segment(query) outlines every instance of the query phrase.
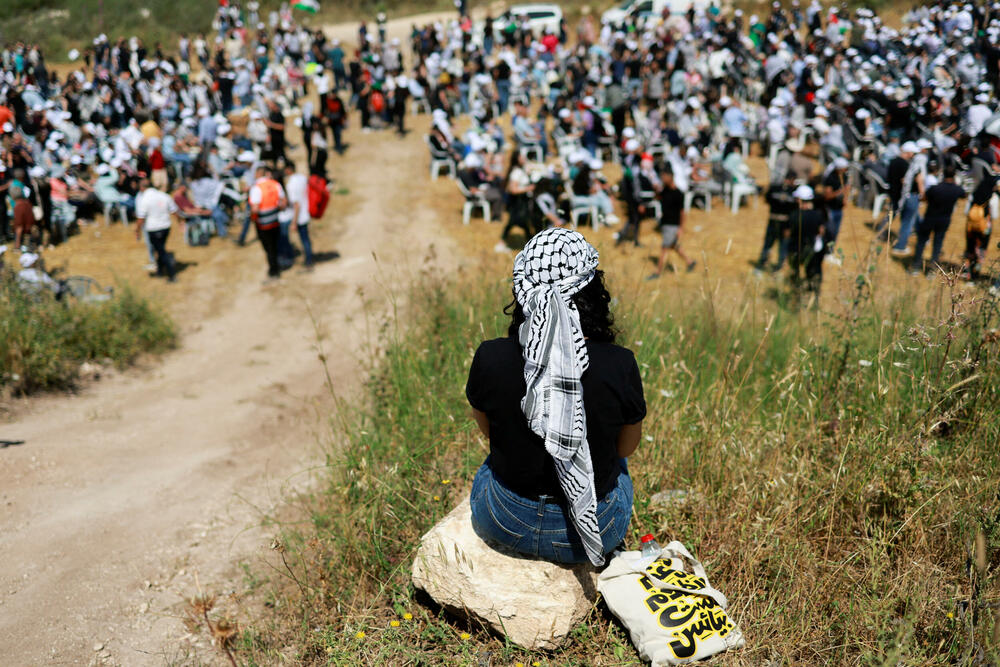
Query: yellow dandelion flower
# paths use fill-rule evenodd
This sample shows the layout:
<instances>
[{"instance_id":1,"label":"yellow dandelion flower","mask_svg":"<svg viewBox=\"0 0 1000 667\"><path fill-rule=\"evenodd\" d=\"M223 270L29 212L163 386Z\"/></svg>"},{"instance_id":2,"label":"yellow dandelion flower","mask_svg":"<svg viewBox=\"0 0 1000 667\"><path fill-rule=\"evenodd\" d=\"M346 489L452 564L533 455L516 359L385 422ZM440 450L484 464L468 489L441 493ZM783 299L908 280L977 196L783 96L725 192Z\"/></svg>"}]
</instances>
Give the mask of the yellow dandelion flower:
<instances>
[{"instance_id":1,"label":"yellow dandelion flower","mask_svg":"<svg viewBox=\"0 0 1000 667\"><path fill-rule=\"evenodd\" d=\"M442 479L441 482L442 485L447 485L451 483L451 480L449 479Z\"/></svg>"},{"instance_id":2,"label":"yellow dandelion flower","mask_svg":"<svg viewBox=\"0 0 1000 667\"><path fill-rule=\"evenodd\" d=\"M438 501L440 500L440 496L436 495L434 495L433 498L434 501Z\"/></svg>"},{"instance_id":3,"label":"yellow dandelion flower","mask_svg":"<svg viewBox=\"0 0 1000 667\"><path fill-rule=\"evenodd\" d=\"M326 653L331 654L333 653L333 647L329 646L325 648L326 652Z\"/></svg>"},{"instance_id":4,"label":"yellow dandelion flower","mask_svg":"<svg viewBox=\"0 0 1000 667\"><path fill-rule=\"evenodd\" d=\"M464 641L465 640L467 640L471 638L471 634L464 632L460 634L460 639Z\"/></svg>"},{"instance_id":5,"label":"yellow dandelion flower","mask_svg":"<svg viewBox=\"0 0 1000 667\"><path fill-rule=\"evenodd\" d=\"M532 663L532 667L541 667L541 663L539 661L535 661Z\"/></svg>"},{"instance_id":6,"label":"yellow dandelion flower","mask_svg":"<svg viewBox=\"0 0 1000 667\"><path fill-rule=\"evenodd\" d=\"M355 636L357 639L362 640L366 637L366 633L363 631L358 631Z\"/></svg>"},{"instance_id":7,"label":"yellow dandelion flower","mask_svg":"<svg viewBox=\"0 0 1000 667\"><path fill-rule=\"evenodd\" d=\"M400 622L397 620L393 620L391 621L390 622L390 626L395 628L400 626Z\"/></svg>"},{"instance_id":8,"label":"yellow dandelion flower","mask_svg":"<svg viewBox=\"0 0 1000 667\"><path fill-rule=\"evenodd\" d=\"M407 612L403 614L403 619L406 620L411 620L413 617L411 613Z\"/></svg>"},{"instance_id":9,"label":"yellow dandelion flower","mask_svg":"<svg viewBox=\"0 0 1000 667\"><path fill-rule=\"evenodd\" d=\"M516 662L518 663L515 663L515 667L524 667L524 663L520 662Z\"/></svg>"},{"instance_id":10,"label":"yellow dandelion flower","mask_svg":"<svg viewBox=\"0 0 1000 667\"><path fill-rule=\"evenodd\" d=\"M952 612L948 612L946 615L948 619L953 619L954 617L954 613Z\"/></svg>"}]
</instances>

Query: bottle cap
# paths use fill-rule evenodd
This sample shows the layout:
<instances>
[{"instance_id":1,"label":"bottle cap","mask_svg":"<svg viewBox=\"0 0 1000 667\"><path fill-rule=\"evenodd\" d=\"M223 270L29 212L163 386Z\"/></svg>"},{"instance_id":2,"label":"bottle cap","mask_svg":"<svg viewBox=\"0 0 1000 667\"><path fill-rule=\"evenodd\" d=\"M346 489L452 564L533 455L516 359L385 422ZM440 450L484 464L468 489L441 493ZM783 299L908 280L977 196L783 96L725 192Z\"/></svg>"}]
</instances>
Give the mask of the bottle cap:
<instances>
[{"instance_id":1,"label":"bottle cap","mask_svg":"<svg viewBox=\"0 0 1000 667\"><path fill-rule=\"evenodd\" d=\"M652 534L647 534L643 536L642 535L641 540L640 540L642 544L645 544L656 540Z\"/></svg>"}]
</instances>

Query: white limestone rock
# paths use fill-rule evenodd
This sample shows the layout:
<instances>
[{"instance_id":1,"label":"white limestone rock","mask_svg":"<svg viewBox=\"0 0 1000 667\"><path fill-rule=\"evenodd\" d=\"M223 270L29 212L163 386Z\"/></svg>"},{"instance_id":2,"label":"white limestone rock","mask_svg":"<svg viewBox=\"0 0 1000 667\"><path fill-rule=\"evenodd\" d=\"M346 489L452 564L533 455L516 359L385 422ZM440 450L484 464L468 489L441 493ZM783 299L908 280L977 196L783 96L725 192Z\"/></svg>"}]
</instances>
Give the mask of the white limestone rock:
<instances>
[{"instance_id":1,"label":"white limestone rock","mask_svg":"<svg viewBox=\"0 0 1000 667\"><path fill-rule=\"evenodd\" d=\"M588 614L596 597L596 573L590 564L567 566L502 553L486 544L472 529L470 500L466 497L460 504L423 536L412 569L412 580L415 587L423 590L449 612L482 623L521 647L532 649L555 649L567 638L569 631Z\"/></svg>"}]
</instances>

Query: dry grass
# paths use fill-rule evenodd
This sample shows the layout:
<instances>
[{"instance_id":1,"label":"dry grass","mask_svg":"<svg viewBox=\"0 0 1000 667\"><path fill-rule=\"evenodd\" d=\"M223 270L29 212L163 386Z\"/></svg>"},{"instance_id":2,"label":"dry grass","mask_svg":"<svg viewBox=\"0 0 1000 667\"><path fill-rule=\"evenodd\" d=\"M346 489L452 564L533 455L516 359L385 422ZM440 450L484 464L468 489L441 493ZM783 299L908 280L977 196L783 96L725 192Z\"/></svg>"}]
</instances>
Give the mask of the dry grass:
<instances>
[{"instance_id":1,"label":"dry grass","mask_svg":"<svg viewBox=\"0 0 1000 667\"><path fill-rule=\"evenodd\" d=\"M873 245L830 278L819 309L801 308L778 279L752 277L746 264L756 245L721 242L745 221L726 212L689 240L706 244L707 271L645 283L645 251L612 250L603 231L594 235L611 278L625 343L638 353L649 405L646 440L632 463L637 498L632 540L649 529L665 539L682 539L702 559L747 634L748 646L721 664L970 664L994 656L998 515L998 302L954 280L911 281ZM265 665L280 651L306 664L515 664L631 664L637 659L624 634L601 605L574 632L566 649L555 654L527 653L418 604L407 578L418 537L457 502L487 447L468 420L461 386L477 341L502 333L510 256L478 251L476 267L442 281L429 272L410 298L409 316L381 323L366 405L346 406L334 425L345 442L343 451L330 454L330 485L303 502L310 523L287 529L283 557L296 576L255 583L258 597L272 605L249 622L237 659ZM456 233L481 248L499 229L479 224ZM686 502L654 507L650 496L667 488L687 491Z\"/></svg>"}]
</instances>

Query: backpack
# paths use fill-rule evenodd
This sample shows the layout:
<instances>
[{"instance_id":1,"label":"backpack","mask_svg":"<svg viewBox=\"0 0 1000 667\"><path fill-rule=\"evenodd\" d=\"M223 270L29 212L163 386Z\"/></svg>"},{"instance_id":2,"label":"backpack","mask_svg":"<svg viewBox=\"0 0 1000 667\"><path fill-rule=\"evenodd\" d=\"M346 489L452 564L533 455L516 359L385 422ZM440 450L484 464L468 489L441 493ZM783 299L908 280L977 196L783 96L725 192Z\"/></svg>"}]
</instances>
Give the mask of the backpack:
<instances>
[{"instance_id":1,"label":"backpack","mask_svg":"<svg viewBox=\"0 0 1000 667\"><path fill-rule=\"evenodd\" d=\"M328 204L330 197L329 191L327 189L327 181L318 175L311 175L308 180L308 201L309 213L312 218L317 219L322 217Z\"/></svg>"},{"instance_id":2,"label":"backpack","mask_svg":"<svg viewBox=\"0 0 1000 667\"><path fill-rule=\"evenodd\" d=\"M969 210L967 216L967 232L983 234L986 234L989 228L989 220L986 216L985 211L985 206L981 205L972 205Z\"/></svg>"},{"instance_id":3,"label":"backpack","mask_svg":"<svg viewBox=\"0 0 1000 667\"><path fill-rule=\"evenodd\" d=\"M196 218L188 221L186 225L186 230L185 234L187 243L191 246L208 246L211 235L211 229L207 220L200 218Z\"/></svg>"}]
</instances>

